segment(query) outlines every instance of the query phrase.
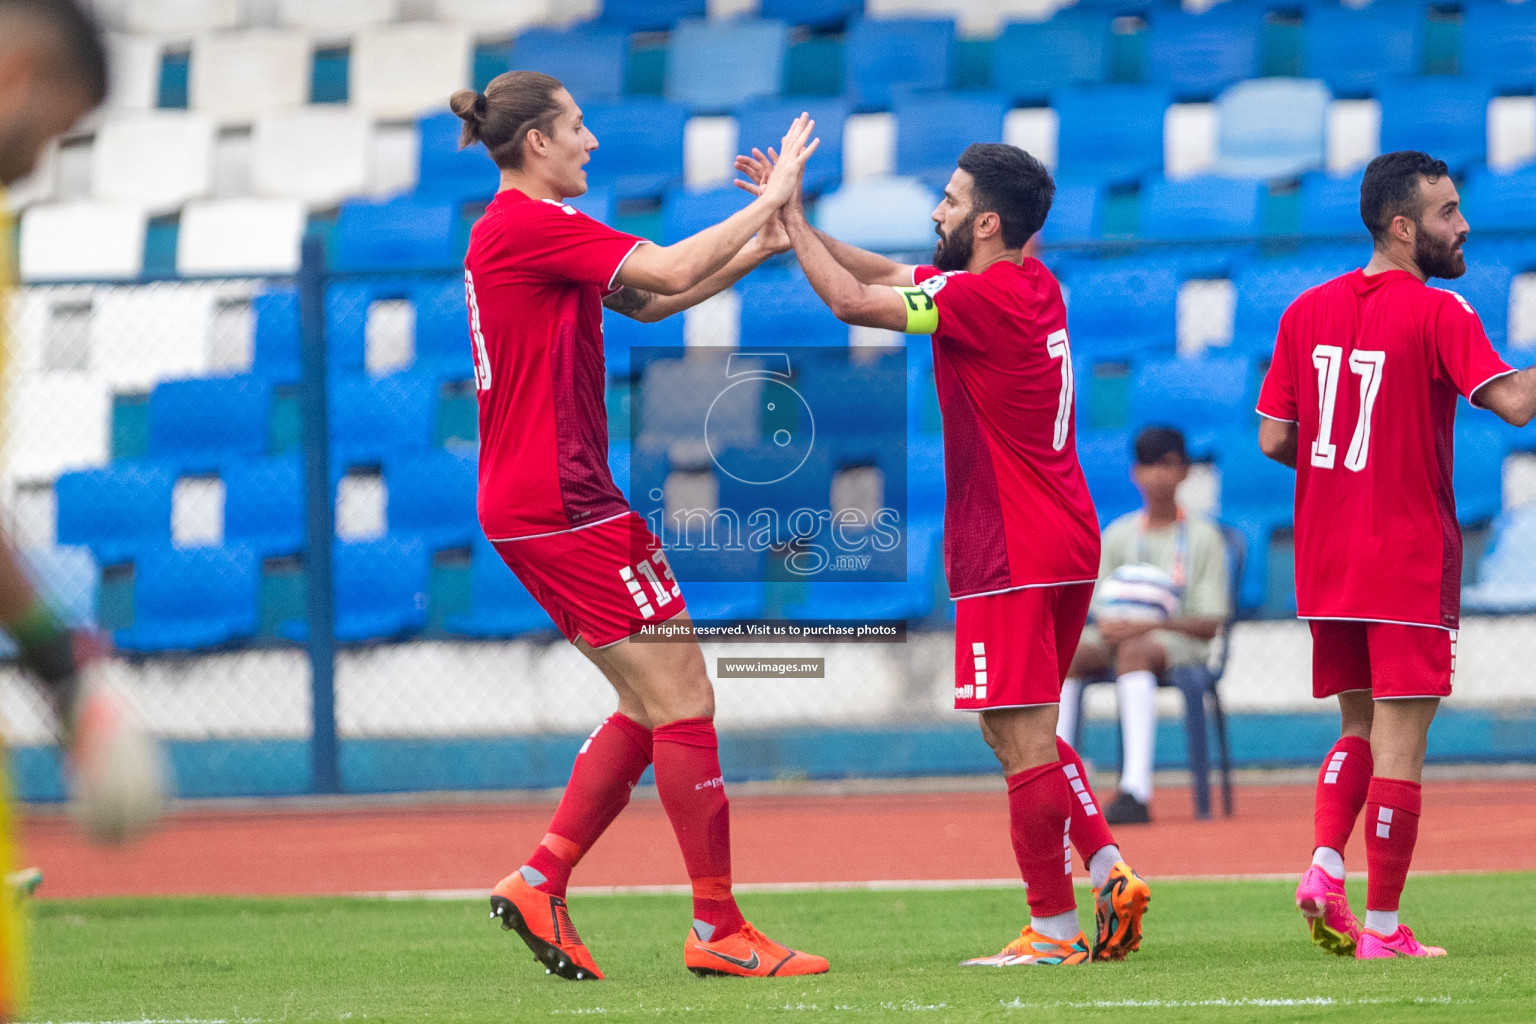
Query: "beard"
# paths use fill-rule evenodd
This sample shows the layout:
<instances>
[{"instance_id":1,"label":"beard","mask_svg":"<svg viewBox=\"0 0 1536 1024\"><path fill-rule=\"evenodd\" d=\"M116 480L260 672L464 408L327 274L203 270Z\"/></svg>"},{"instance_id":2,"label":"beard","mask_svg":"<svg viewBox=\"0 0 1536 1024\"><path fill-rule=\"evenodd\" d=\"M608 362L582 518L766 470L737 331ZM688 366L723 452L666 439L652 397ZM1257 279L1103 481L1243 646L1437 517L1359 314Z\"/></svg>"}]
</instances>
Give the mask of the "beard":
<instances>
[{"instance_id":1,"label":"beard","mask_svg":"<svg viewBox=\"0 0 1536 1024\"><path fill-rule=\"evenodd\" d=\"M932 257L932 265L941 272L964 270L971 260L974 245L973 226L977 214L973 211L957 226L953 229L949 236L945 236L941 228L936 228L939 238Z\"/></svg>"},{"instance_id":2,"label":"beard","mask_svg":"<svg viewBox=\"0 0 1536 1024\"><path fill-rule=\"evenodd\" d=\"M1447 241L1431 236L1421 228L1416 232L1414 259L1421 271L1431 278L1454 279L1461 277L1466 271L1465 258L1459 250L1467 236L1461 235Z\"/></svg>"}]
</instances>

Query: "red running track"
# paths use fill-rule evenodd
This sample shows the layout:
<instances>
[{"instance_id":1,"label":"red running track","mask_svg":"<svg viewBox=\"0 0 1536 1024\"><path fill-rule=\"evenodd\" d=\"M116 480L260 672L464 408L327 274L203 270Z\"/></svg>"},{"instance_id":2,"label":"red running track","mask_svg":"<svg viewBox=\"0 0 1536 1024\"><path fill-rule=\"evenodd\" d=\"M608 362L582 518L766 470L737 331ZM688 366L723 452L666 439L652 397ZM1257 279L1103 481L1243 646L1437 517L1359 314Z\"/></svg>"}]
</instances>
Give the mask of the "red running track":
<instances>
[{"instance_id":1,"label":"red running track","mask_svg":"<svg viewBox=\"0 0 1536 1024\"><path fill-rule=\"evenodd\" d=\"M170 818L160 832L123 850L89 847L65 817L35 814L25 825L24 857L44 870L43 897L185 894L299 895L391 891L487 889L517 866L543 835L554 805L546 803L185 811ZM741 883L827 883L896 880L980 880L1018 877L1006 831L1006 802L1001 791L838 796L747 796L732 799L734 878ZM1157 795L1155 824L1120 828L1116 836L1131 862L1147 877L1294 874L1306 864L1311 848L1312 786L1252 786L1238 789L1236 818L1193 822L1187 791L1170 789ZM1536 781L1427 782L1415 869L1430 871L1536 870ZM669 826L655 799L637 799L583 861L571 881L578 886L681 885L687 878ZM1363 841L1357 831L1346 856L1363 868Z\"/></svg>"}]
</instances>

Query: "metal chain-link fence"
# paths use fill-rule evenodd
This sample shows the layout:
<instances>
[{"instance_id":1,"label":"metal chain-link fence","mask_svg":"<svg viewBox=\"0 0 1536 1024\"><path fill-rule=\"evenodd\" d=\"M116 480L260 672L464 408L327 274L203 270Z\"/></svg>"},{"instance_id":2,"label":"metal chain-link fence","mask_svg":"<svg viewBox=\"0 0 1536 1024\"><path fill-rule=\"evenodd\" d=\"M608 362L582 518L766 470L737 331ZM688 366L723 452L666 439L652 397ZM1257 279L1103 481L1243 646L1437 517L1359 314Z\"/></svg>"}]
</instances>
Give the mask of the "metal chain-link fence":
<instances>
[{"instance_id":1,"label":"metal chain-link fence","mask_svg":"<svg viewBox=\"0 0 1536 1024\"><path fill-rule=\"evenodd\" d=\"M9 306L1 433L7 525L50 600L74 621L96 623L117 642L110 673L155 733L170 743L181 795L294 794L328 786L314 767L316 704L305 585L315 489L306 485L305 383L322 385L326 404L333 605L335 723L342 790L558 786L570 761L569 736L586 732L614 703L603 677L557 634L480 533L475 510L477 410L461 273L320 277L325 362L306 371L300 278L40 285L18 289ZM982 771L988 754L952 713L952 608L943 591L939 419L927 342L839 325L785 259L679 318L644 326L605 313L611 467L619 484L654 525L680 514L702 530L770 507L785 515L741 558L712 560L690 546L688 526L668 547L695 618L712 621L904 621L903 643L709 641L707 659L822 658L821 676L721 674L716 689L729 773L763 776ZM1133 430L1152 421L1182 427L1198 462L1181 498L1242 531L1249 549L1222 691L1240 764L1314 760L1297 741L1332 726L1309 696L1310 638L1292 617L1289 474L1257 453L1253 407L1280 311L1303 289L1359 264L1365 253L1324 240L1267 248L1248 244L1047 251L1069 297L1081 455L1103 522L1139 506L1128 472ZM1453 714L1435 728L1430 755L1456 760L1536 757L1536 609L1536 437L1464 405L1458 419L1457 492L1467 547L1465 605ZM1536 351L1536 238L1505 237L1468 250L1471 272L1454 286L1478 309L1497 347L1519 366ZM0 672L0 703L23 797L56 800L61 792L51 725L35 692L13 667ZM792 494L766 501L740 469L773 464L803 443ZM836 521L854 524L834 553L843 575L809 575L794 568ZM819 539L789 525L786 501L821 514ZM1089 716L1108 714L1113 688L1092 690ZM890 514L892 546L874 542L876 513ZM1167 742L1159 760L1178 764L1184 745Z\"/></svg>"}]
</instances>

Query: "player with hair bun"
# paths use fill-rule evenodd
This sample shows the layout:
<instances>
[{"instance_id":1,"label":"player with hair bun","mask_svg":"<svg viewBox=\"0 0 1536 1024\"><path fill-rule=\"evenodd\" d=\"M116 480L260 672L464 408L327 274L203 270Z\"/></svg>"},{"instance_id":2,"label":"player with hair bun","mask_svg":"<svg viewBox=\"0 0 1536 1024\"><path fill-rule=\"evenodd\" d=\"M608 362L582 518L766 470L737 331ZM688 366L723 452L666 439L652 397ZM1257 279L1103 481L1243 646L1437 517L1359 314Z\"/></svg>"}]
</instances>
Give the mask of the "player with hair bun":
<instances>
[{"instance_id":1,"label":"player with hair bun","mask_svg":"<svg viewBox=\"0 0 1536 1024\"><path fill-rule=\"evenodd\" d=\"M583 744L548 832L524 865L494 886L491 915L520 935L548 971L576 981L603 977L572 924L564 898L570 871L625 806L644 769L653 764L660 800L674 828L693 887L693 922L684 942L684 965L698 974L781 976L825 972L827 960L779 945L745 922L732 894L729 817L713 725L714 695L697 642L634 643L629 639L648 623L687 618L684 599L656 539L626 501L609 474L601 306L642 321L656 321L714 296L788 244L775 214L796 188L800 168L817 147L809 117L798 117L784 138L785 158L756 201L723 222L667 247L605 227L564 202L587 191L585 166L599 146L568 91L550 75L516 70L495 78L483 93L461 90L450 101L463 123L462 144L482 143L501 172L501 188L472 230L465 275L480 415L479 515L487 537L568 640L599 668L618 694L618 708Z\"/></svg>"}]
</instances>

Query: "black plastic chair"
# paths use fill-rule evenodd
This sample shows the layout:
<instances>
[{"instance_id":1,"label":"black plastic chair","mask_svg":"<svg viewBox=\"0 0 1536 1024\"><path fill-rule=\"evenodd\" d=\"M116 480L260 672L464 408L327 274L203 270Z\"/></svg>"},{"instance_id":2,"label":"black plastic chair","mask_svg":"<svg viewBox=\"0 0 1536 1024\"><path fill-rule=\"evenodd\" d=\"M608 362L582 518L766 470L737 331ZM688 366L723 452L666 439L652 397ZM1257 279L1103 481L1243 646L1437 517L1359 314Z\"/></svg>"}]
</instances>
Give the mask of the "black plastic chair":
<instances>
[{"instance_id":1,"label":"black plastic chair","mask_svg":"<svg viewBox=\"0 0 1536 1024\"><path fill-rule=\"evenodd\" d=\"M1223 811L1226 816L1233 816L1230 745L1218 685L1224 673L1229 654L1231 622L1219 639L1219 657L1216 666L1181 666L1170 669L1157 678L1159 687L1177 687L1184 695L1187 759L1197 820L1210 818L1209 750L1206 726L1207 704L1216 730ZM1239 605L1240 584L1247 555L1245 536L1234 527L1218 522L1226 544L1230 571L1230 604L1235 613ZM1113 682L1113 677L1106 675L1084 680L1077 697L1075 747L1081 738L1083 691L1089 684Z\"/></svg>"}]
</instances>

